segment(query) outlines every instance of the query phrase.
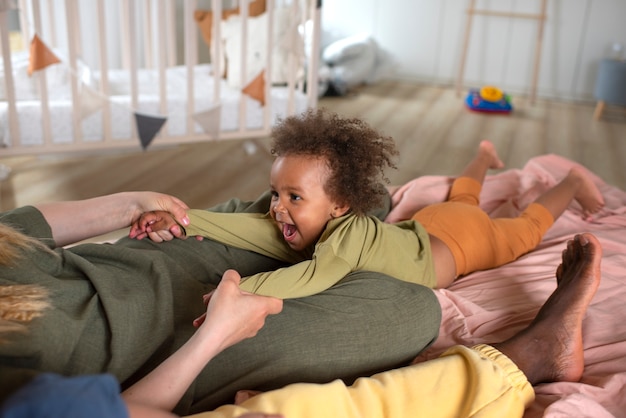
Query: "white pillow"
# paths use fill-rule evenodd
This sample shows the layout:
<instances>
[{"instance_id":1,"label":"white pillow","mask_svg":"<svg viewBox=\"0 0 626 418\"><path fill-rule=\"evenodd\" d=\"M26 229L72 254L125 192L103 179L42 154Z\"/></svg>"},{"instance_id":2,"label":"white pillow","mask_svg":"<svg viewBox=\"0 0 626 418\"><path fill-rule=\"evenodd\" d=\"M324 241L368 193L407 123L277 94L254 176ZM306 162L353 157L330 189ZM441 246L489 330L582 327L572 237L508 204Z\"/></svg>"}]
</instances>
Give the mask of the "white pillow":
<instances>
[{"instance_id":1,"label":"white pillow","mask_svg":"<svg viewBox=\"0 0 626 418\"><path fill-rule=\"evenodd\" d=\"M330 69L332 75L331 78L334 82L349 88L356 86L363 83L366 83L371 76L376 66L376 51L368 49L363 51L360 55L343 59L338 63L331 66Z\"/></svg>"},{"instance_id":2,"label":"white pillow","mask_svg":"<svg viewBox=\"0 0 626 418\"><path fill-rule=\"evenodd\" d=\"M371 52L376 50L376 44L369 34L363 33L338 40L330 44L324 49L322 57L327 64L336 64L349 59L357 57L363 54L371 54Z\"/></svg>"},{"instance_id":3,"label":"white pillow","mask_svg":"<svg viewBox=\"0 0 626 418\"><path fill-rule=\"evenodd\" d=\"M297 19L291 19L289 8L278 8L274 10L273 31L272 67L271 83L276 84L287 83L289 75L288 61L290 52L294 54L295 59L301 59L304 55L304 42L297 30ZM256 77L265 67L266 60L268 16L267 12L255 17L249 17L247 27L248 35L246 72L244 85L246 85ZM228 85L234 88L241 88L241 73L242 69L241 50L242 20L240 15L231 15L228 19L222 22L221 33L226 59L227 79Z\"/></svg>"}]
</instances>

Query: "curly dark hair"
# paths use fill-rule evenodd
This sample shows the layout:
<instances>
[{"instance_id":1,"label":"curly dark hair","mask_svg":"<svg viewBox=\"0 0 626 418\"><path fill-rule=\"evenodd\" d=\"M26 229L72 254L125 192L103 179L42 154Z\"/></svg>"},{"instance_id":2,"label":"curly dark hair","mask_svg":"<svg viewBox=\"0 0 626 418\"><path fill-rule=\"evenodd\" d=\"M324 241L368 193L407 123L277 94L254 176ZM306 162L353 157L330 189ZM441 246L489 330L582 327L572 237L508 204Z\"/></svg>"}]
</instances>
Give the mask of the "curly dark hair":
<instances>
[{"instance_id":1,"label":"curly dark hair","mask_svg":"<svg viewBox=\"0 0 626 418\"><path fill-rule=\"evenodd\" d=\"M350 206L352 213L362 215L381 204L383 196L386 192L382 182L390 183L384 172L386 168L397 168L393 160L398 154L394 141L391 137L382 135L362 120L355 118L345 118L322 108L320 109L311 109L298 116L292 116L279 120L272 130L272 154L276 156L301 155L325 158L330 170L330 176L324 188L330 198Z\"/></svg>"}]
</instances>

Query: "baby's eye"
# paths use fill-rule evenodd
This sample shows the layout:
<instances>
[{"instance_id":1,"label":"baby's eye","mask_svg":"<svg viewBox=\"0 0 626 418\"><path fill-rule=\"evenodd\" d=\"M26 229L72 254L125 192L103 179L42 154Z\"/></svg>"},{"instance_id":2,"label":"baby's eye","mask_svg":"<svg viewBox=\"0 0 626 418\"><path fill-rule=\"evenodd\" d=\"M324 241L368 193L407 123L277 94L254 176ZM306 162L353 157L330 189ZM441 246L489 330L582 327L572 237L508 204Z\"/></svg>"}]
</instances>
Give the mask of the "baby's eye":
<instances>
[{"instance_id":1,"label":"baby's eye","mask_svg":"<svg viewBox=\"0 0 626 418\"><path fill-rule=\"evenodd\" d=\"M291 200L298 201L296 200L301 200L301 197L299 195L291 194L290 196Z\"/></svg>"},{"instance_id":2,"label":"baby's eye","mask_svg":"<svg viewBox=\"0 0 626 418\"><path fill-rule=\"evenodd\" d=\"M273 190L270 192L271 194L272 199L274 199L278 197L278 193L275 191Z\"/></svg>"}]
</instances>

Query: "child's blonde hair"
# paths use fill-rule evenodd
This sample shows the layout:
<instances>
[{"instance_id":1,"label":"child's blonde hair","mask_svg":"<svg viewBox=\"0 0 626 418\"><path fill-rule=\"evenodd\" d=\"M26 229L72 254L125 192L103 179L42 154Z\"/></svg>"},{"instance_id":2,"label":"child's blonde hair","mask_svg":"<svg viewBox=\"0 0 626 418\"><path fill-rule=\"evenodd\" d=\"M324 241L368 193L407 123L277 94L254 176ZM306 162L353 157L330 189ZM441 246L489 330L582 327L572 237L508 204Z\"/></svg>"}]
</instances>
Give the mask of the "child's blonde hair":
<instances>
[{"instance_id":1,"label":"child's blonde hair","mask_svg":"<svg viewBox=\"0 0 626 418\"><path fill-rule=\"evenodd\" d=\"M0 285L0 342L3 335L9 332L26 330L26 325L33 319L42 315L44 310L49 307L48 294L44 288L36 285L20 285ZM13 228L4 224L0 224L0 267L12 267L22 257L25 250L36 248L52 251L37 239L25 235Z\"/></svg>"}]
</instances>

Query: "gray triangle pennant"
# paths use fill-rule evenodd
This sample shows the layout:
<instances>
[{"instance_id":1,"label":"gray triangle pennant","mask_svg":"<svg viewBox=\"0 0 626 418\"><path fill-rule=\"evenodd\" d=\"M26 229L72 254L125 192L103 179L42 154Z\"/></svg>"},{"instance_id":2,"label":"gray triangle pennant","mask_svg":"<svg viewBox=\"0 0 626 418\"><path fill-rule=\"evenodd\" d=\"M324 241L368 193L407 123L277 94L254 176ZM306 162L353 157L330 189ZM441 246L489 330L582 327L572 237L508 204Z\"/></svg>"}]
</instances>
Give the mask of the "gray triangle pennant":
<instances>
[{"instance_id":1,"label":"gray triangle pennant","mask_svg":"<svg viewBox=\"0 0 626 418\"><path fill-rule=\"evenodd\" d=\"M134 114L138 133L142 147L145 151L159 131L166 122L167 118L160 116L154 116L137 113L135 112Z\"/></svg>"}]
</instances>

